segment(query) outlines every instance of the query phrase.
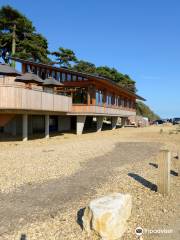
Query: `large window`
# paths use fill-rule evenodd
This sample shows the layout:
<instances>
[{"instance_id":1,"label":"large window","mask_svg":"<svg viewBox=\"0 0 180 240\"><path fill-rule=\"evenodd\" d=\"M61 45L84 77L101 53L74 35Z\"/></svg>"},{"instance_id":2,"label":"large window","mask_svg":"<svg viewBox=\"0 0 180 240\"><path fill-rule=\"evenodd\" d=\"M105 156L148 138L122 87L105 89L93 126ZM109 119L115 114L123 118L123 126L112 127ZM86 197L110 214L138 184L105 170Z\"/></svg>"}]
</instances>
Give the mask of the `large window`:
<instances>
[{"instance_id":1,"label":"large window","mask_svg":"<svg viewBox=\"0 0 180 240\"><path fill-rule=\"evenodd\" d=\"M125 99L121 98L121 106L124 107L124 100Z\"/></svg>"},{"instance_id":2,"label":"large window","mask_svg":"<svg viewBox=\"0 0 180 240\"><path fill-rule=\"evenodd\" d=\"M82 77L80 76L78 76L78 81L82 81Z\"/></svg>"},{"instance_id":3,"label":"large window","mask_svg":"<svg viewBox=\"0 0 180 240\"><path fill-rule=\"evenodd\" d=\"M55 71L52 71L52 78L55 78L56 76Z\"/></svg>"},{"instance_id":4,"label":"large window","mask_svg":"<svg viewBox=\"0 0 180 240\"><path fill-rule=\"evenodd\" d=\"M64 73L62 73L62 82L66 81L66 74Z\"/></svg>"},{"instance_id":5,"label":"large window","mask_svg":"<svg viewBox=\"0 0 180 240\"><path fill-rule=\"evenodd\" d=\"M96 104L98 105L102 105L103 103L103 95L101 90L97 90L96 93Z\"/></svg>"},{"instance_id":6,"label":"large window","mask_svg":"<svg viewBox=\"0 0 180 240\"><path fill-rule=\"evenodd\" d=\"M107 105L111 105L112 103L112 96L109 94L107 94L106 99L106 103Z\"/></svg>"},{"instance_id":7,"label":"large window","mask_svg":"<svg viewBox=\"0 0 180 240\"><path fill-rule=\"evenodd\" d=\"M71 81L71 74L67 74L67 81Z\"/></svg>"},{"instance_id":8,"label":"large window","mask_svg":"<svg viewBox=\"0 0 180 240\"><path fill-rule=\"evenodd\" d=\"M76 88L76 90L73 94L73 103L78 104L87 104L87 92L86 88Z\"/></svg>"},{"instance_id":9,"label":"large window","mask_svg":"<svg viewBox=\"0 0 180 240\"><path fill-rule=\"evenodd\" d=\"M76 75L72 75L72 79L73 81L77 81L77 76Z\"/></svg>"},{"instance_id":10,"label":"large window","mask_svg":"<svg viewBox=\"0 0 180 240\"><path fill-rule=\"evenodd\" d=\"M57 72L56 75L56 80L60 82L61 78L60 80L61 75L60 77L60 72Z\"/></svg>"},{"instance_id":11,"label":"large window","mask_svg":"<svg viewBox=\"0 0 180 240\"><path fill-rule=\"evenodd\" d=\"M31 72L31 68L29 64L27 64L26 67L26 72Z\"/></svg>"}]
</instances>

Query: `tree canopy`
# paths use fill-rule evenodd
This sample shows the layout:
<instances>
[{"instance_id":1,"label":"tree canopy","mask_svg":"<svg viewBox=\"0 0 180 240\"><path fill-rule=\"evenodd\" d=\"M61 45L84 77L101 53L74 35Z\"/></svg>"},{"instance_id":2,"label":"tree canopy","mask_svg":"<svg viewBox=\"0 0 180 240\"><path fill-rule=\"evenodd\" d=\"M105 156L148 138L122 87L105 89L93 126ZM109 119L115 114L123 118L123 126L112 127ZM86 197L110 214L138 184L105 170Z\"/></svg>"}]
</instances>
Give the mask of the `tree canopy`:
<instances>
[{"instance_id":1,"label":"tree canopy","mask_svg":"<svg viewBox=\"0 0 180 240\"><path fill-rule=\"evenodd\" d=\"M59 51L57 51L50 53L56 57L56 59L55 63L60 65L61 66L67 67L71 67L71 62L73 62L74 63L78 61L73 50L66 48L61 47L57 50Z\"/></svg>"},{"instance_id":2,"label":"tree canopy","mask_svg":"<svg viewBox=\"0 0 180 240\"><path fill-rule=\"evenodd\" d=\"M13 32L15 35L15 51L14 56L19 57L25 59L30 59L36 61L42 62L44 63L49 61L48 56L47 58L48 52L48 43L46 39L41 34L37 33L35 28L30 20L25 16L15 9L10 6L3 6L0 10L0 47L7 50L12 56L12 48Z\"/></svg>"},{"instance_id":3,"label":"tree canopy","mask_svg":"<svg viewBox=\"0 0 180 240\"><path fill-rule=\"evenodd\" d=\"M82 60L78 61L78 60L73 50L66 48L60 47L58 50L51 53L52 56L55 56L56 61L54 62L48 58L48 54L51 54L48 50L48 44L47 39L37 32L32 22L25 16L17 10L8 5L0 8L0 47L3 51L20 58L28 60L32 60L38 62L53 64L58 64L67 67L76 71L92 74L110 79L120 85L128 89L133 92L137 92L135 84L137 83L126 74L123 74L113 67L103 66L96 67L96 65L92 63ZM151 120L159 118L148 106L141 102L137 102L137 114L147 117Z\"/></svg>"},{"instance_id":4,"label":"tree canopy","mask_svg":"<svg viewBox=\"0 0 180 240\"><path fill-rule=\"evenodd\" d=\"M110 79L110 80L114 81L121 86L125 87L131 91L136 92L135 81L133 80L126 74L125 75L119 72L117 69L108 67L109 66L102 66L96 67L95 64L81 60L77 62L72 68L74 70L87 73L92 74Z\"/></svg>"},{"instance_id":5,"label":"tree canopy","mask_svg":"<svg viewBox=\"0 0 180 240\"><path fill-rule=\"evenodd\" d=\"M72 69L76 71L83 72L91 74L94 74L96 72L96 68L95 64L85 61L81 60L77 62L72 68Z\"/></svg>"},{"instance_id":6,"label":"tree canopy","mask_svg":"<svg viewBox=\"0 0 180 240\"><path fill-rule=\"evenodd\" d=\"M142 117L147 117L148 119L152 121L155 120L160 119L160 117L151 110L147 105L140 101L139 100L136 104L136 111L137 115L144 116Z\"/></svg>"}]
</instances>

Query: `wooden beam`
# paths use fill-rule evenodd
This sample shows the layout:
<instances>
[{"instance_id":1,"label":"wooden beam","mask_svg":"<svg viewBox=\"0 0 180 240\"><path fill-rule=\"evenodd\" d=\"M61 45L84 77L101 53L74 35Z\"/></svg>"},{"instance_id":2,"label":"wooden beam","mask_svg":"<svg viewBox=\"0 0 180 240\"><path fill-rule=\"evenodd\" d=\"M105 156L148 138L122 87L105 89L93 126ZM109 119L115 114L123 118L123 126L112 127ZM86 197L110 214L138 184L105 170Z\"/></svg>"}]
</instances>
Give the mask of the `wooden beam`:
<instances>
[{"instance_id":1,"label":"wooden beam","mask_svg":"<svg viewBox=\"0 0 180 240\"><path fill-rule=\"evenodd\" d=\"M158 161L158 168L159 172L158 177L158 192L164 195L168 195L170 192L170 167L171 155L169 151L167 150L161 150L160 153Z\"/></svg>"}]
</instances>

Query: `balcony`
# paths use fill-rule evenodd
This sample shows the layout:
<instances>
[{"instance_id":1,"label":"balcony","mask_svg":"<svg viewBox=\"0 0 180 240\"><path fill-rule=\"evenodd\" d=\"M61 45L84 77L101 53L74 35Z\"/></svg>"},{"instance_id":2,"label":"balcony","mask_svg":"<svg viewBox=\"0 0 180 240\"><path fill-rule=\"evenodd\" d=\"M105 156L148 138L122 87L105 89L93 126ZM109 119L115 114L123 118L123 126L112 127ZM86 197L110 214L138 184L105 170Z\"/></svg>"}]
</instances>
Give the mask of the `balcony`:
<instances>
[{"instance_id":1,"label":"balcony","mask_svg":"<svg viewBox=\"0 0 180 240\"><path fill-rule=\"evenodd\" d=\"M116 116L123 116L125 117L132 116L136 115L136 110L131 108L120 107L114 106L101 106L95 105L77 104L73 104L72 107L72 112L69 114L74 115L93 115Z\"/></svg>"},{"instance_id":2,"label":"balcony","mask_svg":"<svg viewBox=\"0 0 180 240\"><path fill-rule=\"evenodd\" d=\"M72 107L72 98L70 97L54 94L45 92L39 89L29 89L24 87L24 86L16 84L8 84L0 83L0 110L16 110L17 112L21 110L31 111L56 112L64 112L62 113L70 112Z\"/></svg>"}]
</instances>

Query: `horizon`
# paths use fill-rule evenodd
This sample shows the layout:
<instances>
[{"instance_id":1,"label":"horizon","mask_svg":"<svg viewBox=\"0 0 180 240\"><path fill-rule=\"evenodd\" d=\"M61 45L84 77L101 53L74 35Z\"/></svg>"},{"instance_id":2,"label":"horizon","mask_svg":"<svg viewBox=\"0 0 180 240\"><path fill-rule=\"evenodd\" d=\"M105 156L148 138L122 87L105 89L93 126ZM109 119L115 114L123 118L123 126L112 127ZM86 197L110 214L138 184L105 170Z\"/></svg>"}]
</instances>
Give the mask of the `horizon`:
<instances>
[{"instance_id":1,"label":"horizon","mask_svg":"<svg viewBox=\"0 0 180 240\"><path fill-rule=\"evenodd\" d=\"M159 0L158 3L154 0L149 3L140 0L135 3L128 1L125 2L114 0L113 4L108 1L99 1L98 4L95 0L83 2L79 0L75 3L71 1L61 1L53 0L49 3L45 3L40 0L34 6L33 2L23 3L19 0L2 0L0 7L4 5L9 5L16 9L30 19L38 32L42 34L48 41L50 50L53 51L59 48L60 46L72 49L76 54L78 59L91 62L98 66L105 66L114 67L124 74L128 74L135 81L138 90L137 94L142 96L148 100L145 103L157 114L162 118L171 118L180 116L180 110L177 105L180 105L180 97L178 100L180 85L178 79L180 76L178 69L178 64L180 48L179 44L180 36L180 32L178 25L180 18L178 11L180 4L177 0L172 2ZM58 31L59 22L61 23ZM44 14L46 17L44 23ZM48 9L52 9L51 13ZM59 9L61 10L59 15Z\"/></svg>"}]
</instances>

